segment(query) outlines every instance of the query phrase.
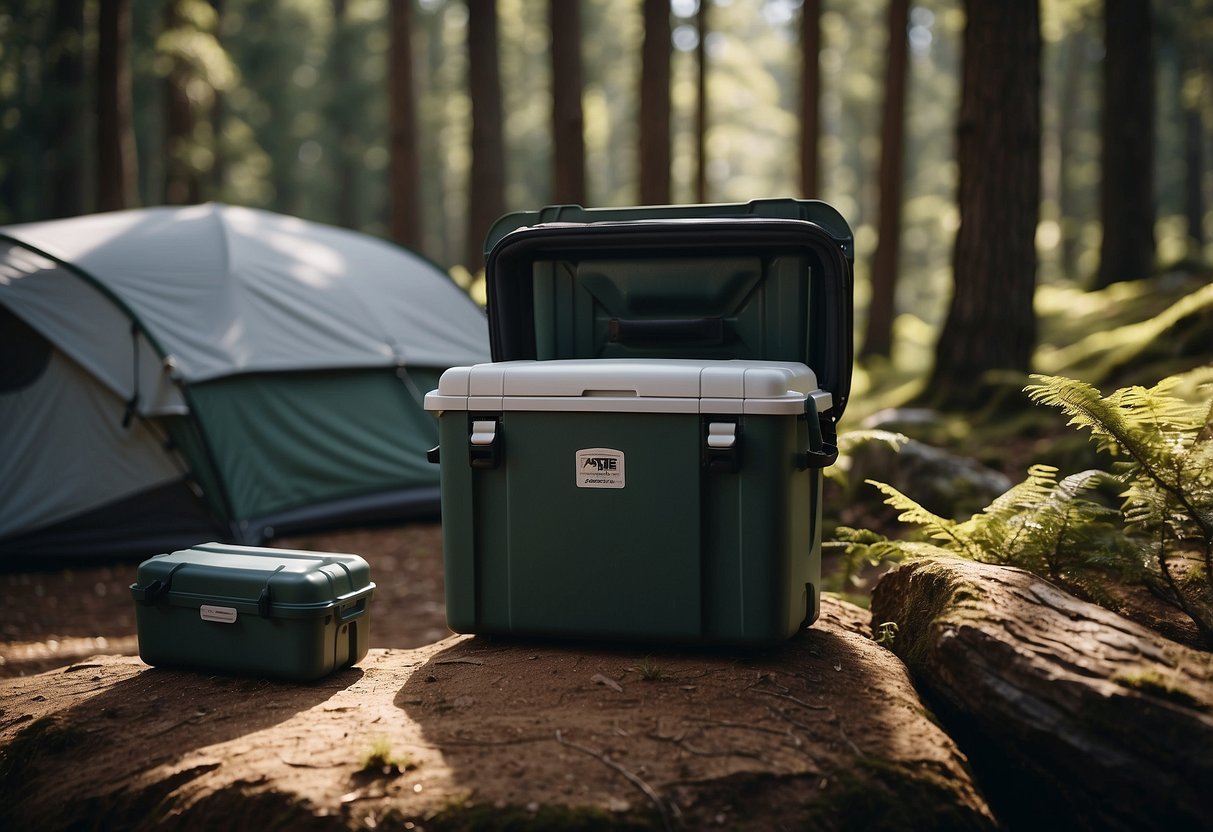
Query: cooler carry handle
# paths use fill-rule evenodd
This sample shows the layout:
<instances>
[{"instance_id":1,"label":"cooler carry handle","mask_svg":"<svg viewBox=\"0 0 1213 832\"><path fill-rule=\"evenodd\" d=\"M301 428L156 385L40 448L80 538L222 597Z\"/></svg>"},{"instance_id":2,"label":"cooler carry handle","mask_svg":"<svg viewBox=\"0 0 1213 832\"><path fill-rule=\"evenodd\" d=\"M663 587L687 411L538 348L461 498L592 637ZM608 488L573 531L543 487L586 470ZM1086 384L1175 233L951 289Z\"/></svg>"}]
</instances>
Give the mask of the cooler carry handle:
<instances>
[{"instance_id":1,"label":"cooler carry handle","mask_svg":"<svg viewBox=\"0 0 1213 832\"><path fill-rule=\"evenodd\" d=\"M614 318L609 321L609 341L629 345L647 345L651 344L695 342L715 346L724 345L725 333L723 320L720 316L683 319L626 319Z\"/></svg>"}]
</instances>

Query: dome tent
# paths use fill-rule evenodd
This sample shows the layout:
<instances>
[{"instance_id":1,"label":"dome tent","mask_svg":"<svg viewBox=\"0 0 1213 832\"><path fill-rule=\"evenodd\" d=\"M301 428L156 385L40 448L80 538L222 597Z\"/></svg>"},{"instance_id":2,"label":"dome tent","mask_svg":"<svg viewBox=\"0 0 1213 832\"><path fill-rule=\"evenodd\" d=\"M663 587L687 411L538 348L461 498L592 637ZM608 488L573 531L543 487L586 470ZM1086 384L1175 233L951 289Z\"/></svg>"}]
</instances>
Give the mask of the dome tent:
<instances>
[{"instance_id":1,"label":"dome tent","mask_svg":"<svg viewBox=\"0 0 1213 832\"><path fill-rule=\"evenodd\" d=\"M25 556L140 556L214 538L253 543L287 532L436 511L438 475L424 451L437 443L435 421L421 408L421 398L447 367L489 360L485 315L439 268L413 253L365 235L253 209L208 204L131 210L0 228L0 431L0 561Z\"/></svg>"}]
</instances>

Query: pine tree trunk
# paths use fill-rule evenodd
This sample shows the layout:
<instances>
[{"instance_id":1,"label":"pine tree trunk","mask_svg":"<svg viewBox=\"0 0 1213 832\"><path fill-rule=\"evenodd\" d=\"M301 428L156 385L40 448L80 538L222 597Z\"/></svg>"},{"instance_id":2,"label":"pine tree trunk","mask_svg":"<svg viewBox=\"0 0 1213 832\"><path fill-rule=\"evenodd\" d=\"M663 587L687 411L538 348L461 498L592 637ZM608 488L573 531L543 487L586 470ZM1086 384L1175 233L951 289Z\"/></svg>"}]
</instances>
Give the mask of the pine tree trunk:
<instances>
[{"instance_id":1,"label":"pine tree trunk","mask_svg":"<svg viewBox=\"0 0 1213 832\"><path fill-rule=\"evenodd\" d=\"M501 87L499 74L496 0L468 0L469 87L472 111L472 157L468 208L469 222L464 265L474 272L484 267L483 244L490 226L504 211L504 149Z\"/></svg>"},{"instance_id":2,"label":"pine tree trunk","mask_svg":"<svg viewBox=\"0 0 1213 832\"><path fill-rule=\"evenodd\" d=\"M195 204L202 201L201 179L190 157L195 142L196 114L187 89L193 71L180 56L170 56L171 65L164 81L165 131L165 176L163 196L166 204ZM164 31L168 32L193 27L184 15L180 0L169 0L164 7Z\"/></svg>"},{"instance_id":3,"label":"pine tree trunk","mask_svg":"<svg viewBox=\"0 0 1213 832\"><path fill-rule=\"evenodd\" d=\"M696 18L697 37L696 50L696 106L695 129L696 150L695 161L695 189L696 201L701 204L708 203L707 152L708 108L707 79L708 66L707 61L706 41L709 31L708 13L709 4L701 1Z\"/></svg>"},{"instance_id":4,"label":"pine tree trunk","mask_svg":"<svg viewBox=\"0 0 1213 832\"><path fill-rule=\"evenodd\" d=\"M558 203L585 204L585 148L582 100L583 88L580 5L562 0L549 0L553 89L552 129L553 157L553 200Z\"/></svg>"},{"instance_id":5,"label":"pine tree trunk","mask_svg":"<svg viewBox=\"0 0 1213 832\"><path fill-rule=\"evenodd\" d=\"M971 409L988 402L992 383L986 374L997 371L1027 372L1035 343L1036 325L1033 303L1036 273L1035 237L1040 194L1040 69L1041 47L1038 1L994 3L967 0L961 108L958 127L959 195L960 222L953 255L954 289L946 321L936 346L935 365L924 398L947 409Z\"/></svg>"},{"instance_id":6,"label":"pine tree trunk","mask_svg":"<svg viewBox=\"0 0 1213 832\"><path fill-rule=\"evenodd\" d=\"M1154 79L1155 65L1152 38L1153 24L1149 0L1105 0L1105 36L1102 176L1101 201L1102 236L1099 268L1094 287L1101 288L1117 282L1148 278L1154 267L1155 244L1154 227L1156 212L1154 201Z\"/></svg>"},{"instance_id":7,"label":"pine tree trunk","mask_svg":"<svg viewBox=\"0 0 1213 832\"><path fill-rule=\"evenodd\" d=\"M648 205L667 204L671 201L671 142L670 131L671 33L669 0L643 0L644 31L640 99L640 202Z\"/></svg>"},{"instance_id":8,"label":"pine tree trunk","mask_svg":"<svg viewBox=\"0 0 1213 832\"><path fill-rule=\"evenodd\" d=\"M49 217L71 217L84 212L85 158L86 154L83 142L84 103L86 74L84 53L85 23L85 0L56 0L54 8L54 36L57 40L56 46L47 57L50 62L48 83L56 92L56 112L47 135L47 153L49 164Z\"/></svg>"},{"instance_id":9,"label":"pine tree trunk","mask_svg":"<svg viewBox=\"0 0 1213 832\"><path fill-rule=\"evenodd\" d=\"M800 144L801 194L808 198L818 197L821 188L819 169L820 165L818 148L820 128L819 110L820 90L820 66L821 34L820 30L821 0L804 0L801 15L801 29L800 34L801 50L800 107L801 113Z\"/></svg>"},{"instance_id":10,"label":"pine tree trunk","mask_svg":"<svg viewBox=\"0 0 1213 832\"><path fill-rule=\"evenodd\" d=\"M391 238L402 245L418 251L422 249L425 230L422 223L420 163L412 45L413 19L413 0L390 0L389 11L390 44L389 51L389 192L390 214L389 224Z\"/></svg>"},{"instance_id":11,"label":"pine tree trunk","mask_svg":"<svg viewBox=\"0 0 1213 832\"><path fill-rule=\"evenodd\" d=\"M133 207L136 202L136 162L130 63L131 11L130 0L102 0L99 5L97 124L97 204L100 211L118 210Z\"/></svg>"},{"instance_id":12,"label":"pine tree trunk","mask_svg":"<svg viewBox=\"0 0 1213 832\"><path fill-rule=\"evenodd\" d=\"M865 337L860 354L860 358L887 357L891 354L896 285L898 276L903 186L906 82L907 78L907 35L909 0L890 0L888 11L888 53L885 84L886 90L883 112L879 184L880 202L878 225L878 242L872 266L872 291Z\"/></svg>"},{"instance_id":13,"label":"pine tree trunk","mask_svg":"<svg viewBox=\"0 0 1213 832\"><path fill-rule=\"evenodd\" d=\"M329 108L331 122L334 128L334 146L331 150L336 174L336 221L338 225L353 229L360 228L360 200L358 176L360 167L357 148L360 143L349 98L354 79L351 65L354 46L350 29L347 0L332 0L333 28L330 57L334 95Z\"/></svg>"}]
</instances>

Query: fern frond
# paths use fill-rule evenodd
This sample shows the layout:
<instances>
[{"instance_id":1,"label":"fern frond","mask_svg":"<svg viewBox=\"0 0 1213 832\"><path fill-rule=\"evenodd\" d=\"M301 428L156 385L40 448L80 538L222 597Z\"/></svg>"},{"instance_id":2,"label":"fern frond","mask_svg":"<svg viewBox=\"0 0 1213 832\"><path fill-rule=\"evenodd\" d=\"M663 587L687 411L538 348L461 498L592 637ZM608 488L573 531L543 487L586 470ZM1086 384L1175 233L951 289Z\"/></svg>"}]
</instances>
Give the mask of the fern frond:
<instances>
[{"instance_id":1,"label":"fern frond","mask_svg":"<svg viewBox=\"0 0 1213 832\"><path fill-rule=\"evenodd\" d=\"M840 453L846 453L861 445L875 442L884 444L894 451L898 451L904 445L910 441L909 437L897 432L875 429L865 429L849 431L839 434L837 443Z\"/></svg>"},{"instance_id":2,"label":"fern frond","mask_svg":"<svg viewBox=\"0 0 1213 832\"><path fill-rule=\"evenodd\" d=\"M901 512L898 516L898 520L922 527L928 536L933 539L952 543L967 556L976 559L980 556L980 548L964 537L957 535L956 530L959 524L955 521L936 515L889 484L870 479L865 481L886 496L884 503Z\"/></svg>"},{"instance_id":3,"label":"fern frond","mask_svg":"<svg viewBox=\"0 0 1213 832\"><path fill-rule=\"evenodd\" d=\"M1067 425L1089 430L1100 449L1114 452L1122 437L1129 434L1118 411L1106 403L1098 389L1084 382L1064 377L1035 374L1030 377L1037 381L1023 388L1033 402L1058 408L1071 418Z\"/></svg>"}]
</instances>

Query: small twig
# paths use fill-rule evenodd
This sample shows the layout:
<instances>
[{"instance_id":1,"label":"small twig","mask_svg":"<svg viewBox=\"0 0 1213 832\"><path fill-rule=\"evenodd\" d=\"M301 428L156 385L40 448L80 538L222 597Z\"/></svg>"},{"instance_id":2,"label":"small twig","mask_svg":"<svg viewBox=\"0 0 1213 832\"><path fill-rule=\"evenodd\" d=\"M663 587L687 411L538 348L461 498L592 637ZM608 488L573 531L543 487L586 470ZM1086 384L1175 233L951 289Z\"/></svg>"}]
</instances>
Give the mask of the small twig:
<instances>
[{"instance_id":1,"label":"small twig","mask_svg":"<svg viewBox=\"0 0 1213 832\"><path fill-rule=\"evenodd\" d=\"M662 819L664 828L669 832L673 829L669 815L669 808L661 796L644 780L618 763L612 760L603 753L563 738L561 731L557 728L555 735L557 742L562 745L579 751L598 760L620 774L644 793L656 807Z\"/></svg>"},{"instance_id":2,"label":"small twig","mask_svg":"<svg viewBox=\"0 0 1213 832\"><path fill-rule=\"evenodd\" d=\"M839 732L843 739L852 750L858 757L863 757L864 755L857 745L849 738L842 726L841 722L838 722L838 728Z\"/></svg>"},{"instance_id":3,"label":"small twig","mask_svg":"<svg viewBox=\"0 0 1213 832\"><path fill-rule=\"evenodd\" d=\"M811 710L821 710L828 711L832 709L827 705L817 705L806 702L789 694L752 688L753 692L788 700L793 702L804 708Z\"/></svg>"},{"instance_id":4,"label":"small twig","mask_svg":"<svg viewBox=\"0 0 1213 832\"><path fill-rule=\"evenodd\" d=\"M704 718L688 717L688 720L711 726L744 730L774 734L780 736L784 736L785 732L774 729L761 726L735 722L713 720Z\"/></svg>"},{"instance_id":5,"label":"small twig","mask_svg":"<svg viewBox=\"0 0 1213 832\"><path fill-rule=\"evenodd\" d=\"M545 735L533 735L531 736L522 736L504 740L479 739L464 737L453 737L440 739L435 741L436 747L440 748L444 746L503 746L548 741L549 737Z\"/></svg>"},{"instance_id":6,"label":"small twig","mask_svg":"<svg viewBox=\"0 0 1213 832\"><path fill-rule=\"evenodd\" d=\"M432 663L438 665L467 664L479 666L483 665L483 661L474 659L460 658L436 660Z\"/></svg>"}]
</instances>

